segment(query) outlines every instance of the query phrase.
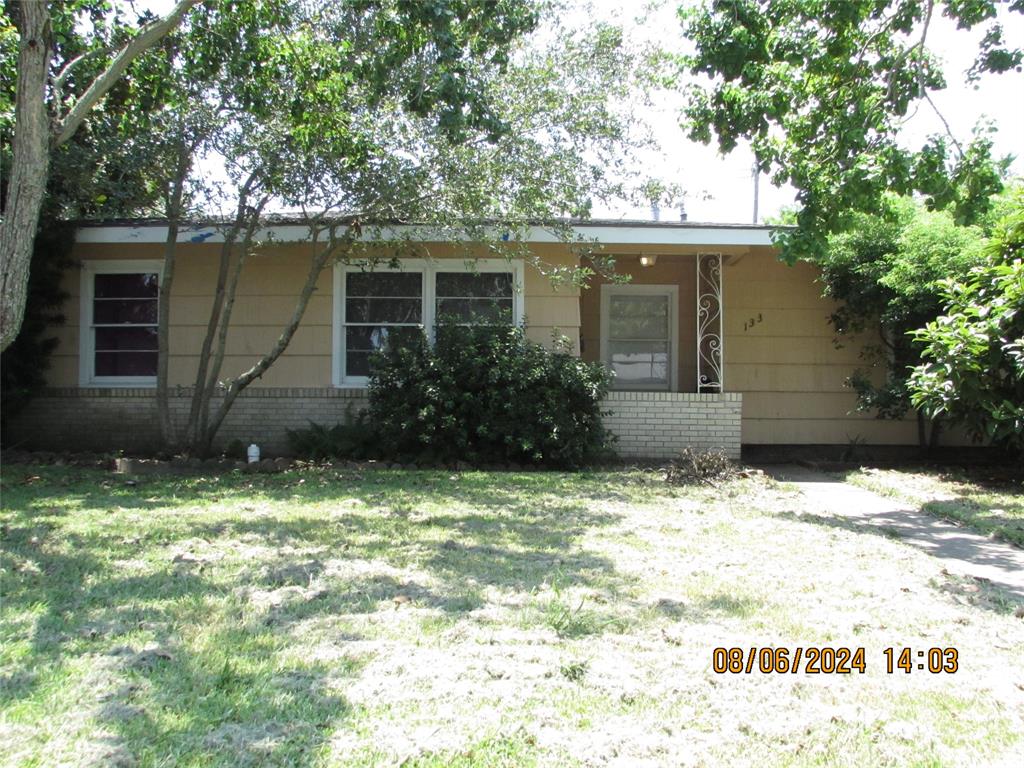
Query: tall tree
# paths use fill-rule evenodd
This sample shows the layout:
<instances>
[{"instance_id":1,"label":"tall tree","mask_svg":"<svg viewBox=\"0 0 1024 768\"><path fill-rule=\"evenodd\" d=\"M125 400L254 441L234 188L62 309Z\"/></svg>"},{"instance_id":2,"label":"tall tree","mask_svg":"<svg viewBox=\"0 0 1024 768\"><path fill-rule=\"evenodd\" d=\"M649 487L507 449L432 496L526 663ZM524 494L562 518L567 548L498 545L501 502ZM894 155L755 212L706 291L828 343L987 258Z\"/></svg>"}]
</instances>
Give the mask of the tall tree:
<instances>
[{"instance_id":1,"label":"tall tree","mask_svg":"<svg viewBox=\"0 0 1024 768\"><path fill-rule=\"evenodd\" d=\"M634 64L618 30L600 25L582 34L556 28L559 16L548 3L495 3L484 0L341 2L318 7L286 2L253 3L241 14L236 0L190 21L154 55L166 58L156 79L172 92L160 117L168 147L164 191L169 225L160 304L158 394L160 421L168 442L198 453L208 451L221 423L241 392L268 370L288 347L324 268L335 261L412 251L418 238L484 241L497 253L511 253L518 233L533 222L557 218L588 213L592 198L621 193L623 184L605 174L604 164L628 159L634 119L628 100ZM212 153L222 160L230 178L233 213L219 226L223 235L206 334L200 351L188 420L182 426L172 423L168 406L167 367L178 228L195 202L196 158ZM259 249L262 214L270 206L304 210L313 244L294 311L275 342L245 370L224 373L236 289L250 256ZM393 221L406 223L405 243L395 243L385 230ZM543 14L546 27L534 36Z\"/></svg>"},{"instance_id":2,"label":"tall tree","mask_svg":"<svg viewBox=\"0 0 1024 768\"><path fill-rule=\"evenodd\" d=\"M983 261L985 234L980 226L957 226L947 212L927 212L920 204L905 198L885 199L882 215L855 214L851 231L830 236L825 250L818 260L825 294L837 300L839 306L830 318L839 342L850 343L852 336L865 340L861 355L865 365L854 371L848 382L858 394L858 407L884 418L902 419L912 407L908 385L911 368L921 362L922 345L909 335L937 317L943 307L939 289L944 279L964 276ZM933 422L929 438L924 412L917 412L921 448L937 444L942 422Z\"/></svg>"},{"instance_id":3,"label":"tall tree","mask_svg":"<svg viewBox=\"0 0 1024 768\"><path fill-rule=\"evenodd\" d=\"M932 416L944 418L961 425L978 441L986 440L1018 453L1024 453L1024 191L1018 190L1013 200L1013 209L998 222L986 250L987 263L977 267L964 277L944 281L942 294L946 304L944 313L915 334L915 341L923 346L923 362L915 368L909 384L914 405Z\"/></svg>"},{"instance_id":4,"label":"tall tree","mask_svg":"<svg viewBox=\"0 0 1024 768\"><path fill-rule=\"evenodd\" d=\"M929 49L931 24L940 12L954 21L960 30L985 30L971 78L987 73L1020 72L1023 53L1005 42L998 12L1024 13L1022 0L708 0L697 7L679 9L685 36L695 44L696 52L679 60L690 79L684 125L691 138L709 143L714 137L722 151L732 151L741 140L750 141L758 166L778 184L789 183L797 189L797 229L778 232L778 242L787 261L822 253L828 235L851 227L856 213L880 214L885 194L922 193L930 208L950 208L957 223L969 223L986 210L992 193L999 191L1005 163L992 158L990 137L983 130L967 143L948 133L931 137L918 150L905 149L897 139L901 122L919 105L934 109L931 93L946 86L942 71Z\"/></svg>"},{"instance_id":5,"label":"tall tree","mask_svg":"<svg viewBox=\"0 0 1024 768\"><path fill-rule=\"evenodd\" d=\"M165 17L155 18L130 32L117 10L109 20L103 10L107 4L86 0L46 3L39 0L6 0L5 11L17 30L18 46L11 160L0 229L0 351L6 349L18 335L24 313L32 249L46 188L52 152L74 136L92 109L106 96L133 62L175 28L198 0L179 0ZM55 55L54 14L65 19L87 15L97 33L92 47L57 70L54 66ZM75 78L77 68L97 59L103 60L102 68L91 79ZM110 21L113 34L108 41L101 33Z\"/></svg>"}]
</instances>

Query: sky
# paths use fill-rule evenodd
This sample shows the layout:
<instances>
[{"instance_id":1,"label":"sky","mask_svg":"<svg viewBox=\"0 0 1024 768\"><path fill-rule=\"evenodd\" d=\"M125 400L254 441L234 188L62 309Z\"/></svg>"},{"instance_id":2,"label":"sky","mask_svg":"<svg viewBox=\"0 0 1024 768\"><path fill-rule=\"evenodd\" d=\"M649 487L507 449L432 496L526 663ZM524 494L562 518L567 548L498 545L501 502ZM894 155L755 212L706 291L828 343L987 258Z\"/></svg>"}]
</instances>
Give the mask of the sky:
<instances>
[{"instance_id":1,"label":"sky","mask_svg":"<svg viewBox=\"0 0 1024 768\"><path fill-rule=\"evenodd\" d=\"M724 157L714 147L687 141L677 119L682 105L682 96L667 94L647 117L661 150L644 154L643 161L649 174L680 185L687 193L685 204L688 221L724 223L746 223L754 221L753 154L743 146ZM954 23L937 13L932 21L928 37L929 49L943 61L948 88L933 94L933 100L959 139L969 139L974 127L982 117L991 119L999 129L993 140L996 156L1015 155L1011 173L1024 177L1024 75L1015 72L984 77L976 86L965 84L965 73L973 62L982 33L957 30ZM621 23L629 36L665 46L667 50L684 51L686 46L676 12L678 5L696 0L568 0L580 10L568 16L583 22L592 17ZM919 148L929 135L945 132L939 117L924 103L906 121L899 139L910 148ZM795 203L792 188L775 188L762 174L759 185L758 222L777 215L782 208ZM600 218L652 219L652 209L619 205L594 207L593 216ZM1002 14L1007 42L1017 46L1024 45L1024 14ZM173 5L173 0L121 0L163 14ZM660 211L661 221L680 219L678 209Z\"/></svg>"},{"instance_id":2,"label":"sky","mask_svg":"<svg viewBox=\"0 0 1024 768\"><path fill-rule=\"evenodd\" d=\"M745 147L722 157L714 147L687 141L677 121L682 99L667 99L650 119L662 151L648 155L650 169L668 176L688 190L686 205L689 221L741 223L753 221L754 180L752 176L753 154ZM978 88L965 84L965 73L973 63L981 33L958 31L954 23L936 13L929 30L929 47L943 62L948 87L932 96L957 138L969 138L977 121L984 116L992 119L999 129L994 141L996 156L1016 155L1011 172L1024 177L1024 74L1012 73L982 78ZM618 0L591 0L597 15L608 20L618 20L633 34L676 51L685 46L676 12L679 0L648 4ZM927 104L922 104L902 128L901 143L918 149L929 135L945 132L941 121ZM763 175L759 187L759 222L778 213L795 202L792 188L774 188ZM1003 28L1009 43L1024 45L1024 14L1006 14ZM612 209L595 210L596 217L652 218L650 208ZM679 210L661 211L661 220L678 219ZM643 7L651 8L640 23L634 18Z\"/></svg>"}]
</instances>

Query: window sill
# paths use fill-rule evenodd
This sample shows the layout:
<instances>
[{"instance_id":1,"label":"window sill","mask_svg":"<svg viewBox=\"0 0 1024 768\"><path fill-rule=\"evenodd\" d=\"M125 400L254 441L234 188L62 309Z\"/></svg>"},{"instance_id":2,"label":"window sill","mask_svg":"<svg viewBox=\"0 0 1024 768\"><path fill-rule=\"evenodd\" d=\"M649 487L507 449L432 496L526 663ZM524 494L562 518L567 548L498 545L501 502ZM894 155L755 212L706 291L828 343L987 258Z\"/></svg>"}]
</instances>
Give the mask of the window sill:
<instances>
[{"instance_id":1,"label":"window sill","mask_svg":"<svg viewBox=\"0 0 1024 768\"><path fill-rule=\"evenodd\" d=\"M156 378L98 378L90 380L84 380L79 383L80 388L122 388L145 389L155 389L157 385Z\"/></svg>"}]
</instances>

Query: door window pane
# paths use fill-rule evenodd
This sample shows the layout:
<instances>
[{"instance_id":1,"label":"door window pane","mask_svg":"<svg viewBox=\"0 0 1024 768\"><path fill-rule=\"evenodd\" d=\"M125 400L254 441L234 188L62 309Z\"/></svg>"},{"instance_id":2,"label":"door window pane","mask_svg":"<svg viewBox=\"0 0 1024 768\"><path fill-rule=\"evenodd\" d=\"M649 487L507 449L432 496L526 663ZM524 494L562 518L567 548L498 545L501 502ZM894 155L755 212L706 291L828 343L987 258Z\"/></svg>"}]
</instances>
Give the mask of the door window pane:
<instances>
[{"instance_id":1,"label":"door window pane","mask_svg":"<svg viewBox=\"0 0 1024 768\"><path fill-rule=\"evenodd\" d=\"M641 388L667 388L669 380L669 342L623 341L609 341L609 352L611 368L616 373L615 386L622 389Z\"/></svg>"},{"instance_id":2,"label":"door window pane","mask_svg":"<svg viewBox=\"0 0 1024 768\"><path fill-rule=\"evenodd\" d=\"M606 363L615 374L613 388L628 390L666 390L670 388L673 362L671 352L673 311L671 293L630 293L625 291L610 295L608 303Z\"/></svg>"},{"instance_id":3,"label":"door window pane","mask_svg":"<svg viewBox=\"0 0 1024 768\"><path fill-rule=\"evenodd\" d=\"M664 339L668 338L669 308L669 296L636 296L620 295L611 297L609 331L611 339Z\"/></svg>"}]
</instances>

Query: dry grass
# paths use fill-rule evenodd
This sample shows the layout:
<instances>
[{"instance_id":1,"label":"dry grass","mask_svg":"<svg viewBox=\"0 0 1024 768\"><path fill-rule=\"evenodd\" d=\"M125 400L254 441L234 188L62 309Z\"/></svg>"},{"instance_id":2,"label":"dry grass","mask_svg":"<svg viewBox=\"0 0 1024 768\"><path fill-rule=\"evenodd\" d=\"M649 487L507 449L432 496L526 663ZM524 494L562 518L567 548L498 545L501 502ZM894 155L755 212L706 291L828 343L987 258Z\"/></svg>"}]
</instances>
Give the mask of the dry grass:
<instances>
[{"instance_id":1,"label":"dry grass","mask_svg":"<svg viewBox=\"0 0 1024 768\"><path fill-rule=\"evenodd\" d=\"M320 473L140 481L135 486L94 471L13 467L3 474L3 601L0 607L0 765L234 766L819 765L1018 765L1024 737L1024 625L1003 595L947 577L929 556L883 536L853 531L806 512L798 495L761 479L738 480L718 488L669 488L656 473L515 474L406 472ZM869 670L863 675L717 675L710 668L715 646L864 646ZM889 647L958 647L962 666L955 675L886 674L882 650Z\"/></svg>"},{"instance_id":2,"label":"dry grass","mask_svg":"<svg viewBox=\"0 0 1024 768\"><path fill-rule=\"evenodd\" d=\"M966 525L978 531L1024 548L1024 471L1019 466L1008 472L982 468L966 470L927 468L913 469L888 469L866 468L847 474L846 479L857 485L920 507L924 511L947 520Z\"/></svg>"}]
</instances>

